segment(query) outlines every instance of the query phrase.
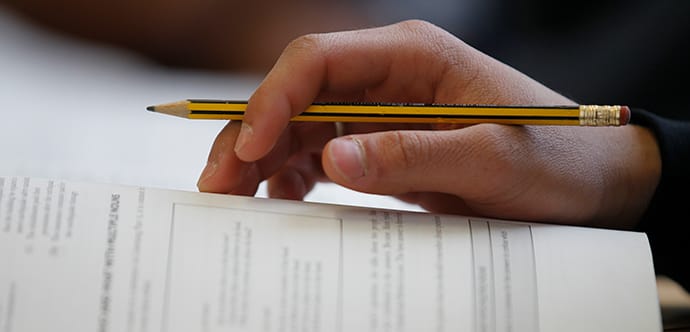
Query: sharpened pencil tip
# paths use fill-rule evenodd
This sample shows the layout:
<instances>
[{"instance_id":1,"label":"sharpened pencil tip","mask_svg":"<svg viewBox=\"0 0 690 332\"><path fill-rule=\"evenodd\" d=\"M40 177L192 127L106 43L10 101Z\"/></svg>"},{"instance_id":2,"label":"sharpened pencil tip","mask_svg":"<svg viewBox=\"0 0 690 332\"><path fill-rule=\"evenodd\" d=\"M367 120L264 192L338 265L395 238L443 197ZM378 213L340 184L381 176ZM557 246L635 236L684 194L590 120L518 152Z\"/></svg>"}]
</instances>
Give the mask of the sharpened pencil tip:
<instances>
[{"instance_id":1,"label":"sharpened pencil tip","mask_svg":"<svg viewBox=\"0 0 690 332\"><path fill-rule=\"evenodd\" d=\"M150 111L155 111L155 106L150 106L146 107L147 110Z\"/></svg>"}]
</instances>

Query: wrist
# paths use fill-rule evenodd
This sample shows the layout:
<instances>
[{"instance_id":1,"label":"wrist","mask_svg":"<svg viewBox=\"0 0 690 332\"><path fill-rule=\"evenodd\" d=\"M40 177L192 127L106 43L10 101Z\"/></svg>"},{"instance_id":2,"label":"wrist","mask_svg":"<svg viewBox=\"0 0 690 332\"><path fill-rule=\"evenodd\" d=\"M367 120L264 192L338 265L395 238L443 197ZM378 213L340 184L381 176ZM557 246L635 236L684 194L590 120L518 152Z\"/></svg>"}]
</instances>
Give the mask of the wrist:
<instances>
[{"instance_id":1,"label":"wrist","mask_svg":"<svg viewBox=\"0 0 690 332\"><path fill-rule=\"evenodd\" d=\"M618 210L613 209L613 215L609 216L615 223L612 227L623 229L633 229L638 224L649 205L660 180L661 174L661 154L654 134L648 128L633 125L623 128L621 137L625 139L624 146L615 157L617 161L612 164L620 171L614 171L620 175L620 185L611 186L615 191L612 195L622 196L621 204Z\"/></svg>"}]
</instances>

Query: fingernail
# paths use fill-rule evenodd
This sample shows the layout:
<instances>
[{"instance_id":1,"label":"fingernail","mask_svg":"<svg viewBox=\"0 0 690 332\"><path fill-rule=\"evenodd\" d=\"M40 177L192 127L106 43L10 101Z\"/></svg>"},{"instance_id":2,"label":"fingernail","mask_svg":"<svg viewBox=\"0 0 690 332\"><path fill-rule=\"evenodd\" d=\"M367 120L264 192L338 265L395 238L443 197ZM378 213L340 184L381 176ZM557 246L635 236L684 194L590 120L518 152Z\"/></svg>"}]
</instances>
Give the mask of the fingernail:
<instances>
[{"instance_id":1,"label":"fingernail","mask_svg":"<svg viewBox=\"0 0 690 332\"><path fill-rule=\"evenodd\" d=\"M235 144L234 151L237 153L239 153L247 142L252 138L253 134L253 128L248 124L244 122L243 121L239 135Z\"/></svg>"},{"instance_id":2,"label":"fingernail","mask_svg":"<svg viewBox=\"0 0 690 332\"><path fill-rule=\"evenodd\" d=\"M210 160L206 165L201 174L197 183L197 189L198 187L201 191L204 187L205 188L204 184L208 178L212 177L216 172L218 168L218 162L215 160Z\"/></svg>"},{"instance_id":3,"label":"fingernail","mask_svg":"<svg viewBox=\"0 0 690 332\"><path fill-rule=\"evenodd\" d=\"M336 139L330 143L330 154L331 160L337 171L344 177L350 180L354 180L362 177L366 175L366 161L364 153L364 149L360 141L352 137L346 137L342 138Z\"/></svg>"}]
</instances>

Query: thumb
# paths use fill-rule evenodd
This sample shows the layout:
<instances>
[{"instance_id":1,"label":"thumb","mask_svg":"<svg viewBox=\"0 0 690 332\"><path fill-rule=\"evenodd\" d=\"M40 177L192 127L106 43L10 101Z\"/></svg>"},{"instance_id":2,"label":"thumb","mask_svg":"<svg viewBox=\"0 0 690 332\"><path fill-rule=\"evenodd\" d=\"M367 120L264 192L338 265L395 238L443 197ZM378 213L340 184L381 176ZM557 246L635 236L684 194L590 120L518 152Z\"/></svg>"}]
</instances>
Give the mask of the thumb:
<instances>
[{"instance_id":1,"label":"thumb","mask_svg":"<svg viewBox=\"0 0 690 332\"><path fill-rule=\"evenodd\" d=\"M476 145L469 142L474 141L461 130L449 130L447 131L391 131L345 136L331 140L325 147L322 162L325 173L334 182L357 191L389 195L398 195L413 192L434 192L454 194L471 194L466 190L486 174L486 163L492 157Z\"/></svg>"}]
</instances>

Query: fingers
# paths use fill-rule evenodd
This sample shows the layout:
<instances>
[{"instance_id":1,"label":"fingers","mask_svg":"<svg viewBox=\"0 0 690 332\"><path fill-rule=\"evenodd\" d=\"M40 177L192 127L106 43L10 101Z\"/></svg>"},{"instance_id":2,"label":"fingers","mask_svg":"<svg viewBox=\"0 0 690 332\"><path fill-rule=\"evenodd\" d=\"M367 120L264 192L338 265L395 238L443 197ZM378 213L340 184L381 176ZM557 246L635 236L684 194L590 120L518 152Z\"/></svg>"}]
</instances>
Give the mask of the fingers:
<instances>
[{"instance_id":1,"label":"fingers","mask_svg":"<svg viewBox=\"0 0 690 332\"><path fill-rule=\"evenodd\" d=\"M276 196L297 199L313 188L314 182L324 177L320 166L316 167L312 161L304 156L316 155L320 163L321 150L328 140L335 136L335 129L333 123L293 123L285 131L281 133L277 143L269 153L258 161L246 162L239 159L233 150L242 123L234 120L218 134L212 146L205 169L201 173L197 185L200 191L209 192L253 195L261 182L279 173L273 180L270 189ZM303 189L299 189L298 175L302 177L302 185Z\"/></svg>"},{"instance_id":2,"label":"fingers","mask_svg":"<svg viewBox=\"0 0 690 332\"><path fill-rule=\"evenodd\" d=\"M432 102L434 98L434 88L450 61L447 57L440 58L437 51L443 48L444 56L452 53L448 49L458 41L451 35L427 23L413 21L381 28L326 34L316 34L304 36L290 43L272 69L249 100L241 132L235 146L235 152L242 161L254 161L264 156L271 150L292 116L297 115L318 99L334 99L340 101L401 101Z\"/></svg>"},{"instance_id":3,"label":"fingers","mask_svg":"<svg viewBox=\"0 0 690 332\"><path fill-rule=\"evenodd\" d=\"M260 179L258 171L254 165L250 163L243 162L236 157L232 151L232 147L235 143L237 135L240 129L241 123L233 121L223 128L216 138L213 144L205 167L201 174L197 184L199 190L205 192L224 193L253 194L258 186Z\"/></svg>"},{"instance_id":4,"label":"fingers","mask_svg":"<svg viewBox=\"0 0 690 332\"><path fill-rule=\"evenodd\" d=\"M281 169L268 179L268 196L274 198L301 200L312 190L317 182L326 179L321 167L321 155L308 153L306 154L299 154L292 157Z\"/></svg>"}]
</instances>

